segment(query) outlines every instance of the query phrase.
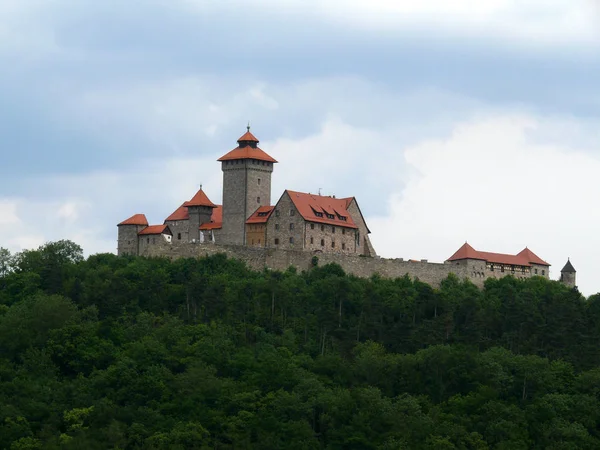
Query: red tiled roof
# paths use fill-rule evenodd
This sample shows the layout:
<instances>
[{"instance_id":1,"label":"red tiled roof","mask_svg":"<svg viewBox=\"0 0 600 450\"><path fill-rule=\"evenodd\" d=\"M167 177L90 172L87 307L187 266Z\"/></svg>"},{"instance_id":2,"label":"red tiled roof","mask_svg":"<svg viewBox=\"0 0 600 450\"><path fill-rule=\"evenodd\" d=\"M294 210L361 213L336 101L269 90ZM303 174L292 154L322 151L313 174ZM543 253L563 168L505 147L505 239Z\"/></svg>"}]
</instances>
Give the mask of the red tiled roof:
<instances>
[{"instance_id":1,"label":"red tiled roof","mask_svg":"<svg viewBox=\"0 0 600 450\"><path fill-rule=\"evenodd\" d=\"M245 146L244 148L238 147L232 150L217 160L217 161L221 161L245 159L252 159L274 163L278 162L261 149L257 147Z\"/></svg>"},{"instance_id":2,"label":"red tiled roof","mask_svg":"<svg viewBox=\"0 0 600 450\"><path fill-rule=\"evenodd\" d=\"M194 196L191 200L184 203L183 206L189 207L190 206L199 206L216 207L216 205L209 200L209 199L201 188Z\"/></svg>"},{"instance_id":3,"label":"red tiled roof","mask_svg":"<svg viewBox=\"0 0 600 450\"><path fill-rule=\"evenodd\" d=\"M481 260L492 263L512 265L527 266L534 264L550 266L547 262L543 261L527 248L516 255L512 255L477 251L466 242L462 247L450 257L447 261L454 261L466 259L472 259Z\"/></svg>"},{"instance_id":4,"label":"red tiled roof","mask_svg":"<svg viewBox=\"0 0 600 450\"><path fill-rule=\"evenodd\" d=\"M138 235L149 235L172 234L168 226L166 225L151 225L153 226L148 226L139 232Z\"/></svg>"},{"instance_id":5,"label":"red tiled roof","mask_svg":"<svg viewBox=\"0 0 600 450\"><path fill-rule=\"evenodd\" d=\"M148 226L148 222L146 216L143 214L136 214L122 222L118 224L118 226L123 225L133 225Z\"/></svg>"},{"instance_id":6,"label":"red tiled roof","mask_svg":"<svg viewBox=\"0 0 600 450\"><path fill-rule=\"evenodd\" d=\"M259 141L249 130L242 136L237 140L238 143L244 141L252 141L258 143Z\"/></svg>"},{"instance_id":7,"label":"red tiled roof","mask_svg":"<svg viewBox=\"0 0 600 450\"><path fill-rule=\"evenodd\" d=\"M527 258L529 262L536 264L550 266L550 264L546 262L533 253L533 252L526 247L526 248L519 253L518 256L521 256Z\"/></svg>"},{"instance_id":8,"label":"red tiled roof","mask_svg":"<svg viewBox=\"0 0 600 450\"><path fill-rule=\"evenodd\" d=\"M207 223L200 224L200 230L207 230L218 229L222 228L222 205L217 205L213 208L211 218L211 222Z\"/></svg>"},{"instance_id":9,"label":"red tiled roof","mask_svg":"<svg viewBox=\"0 0 600 450\"><path fill-rule=\"evenodd\" d=\"M347 200L334 198L333 197L316 195L286 190L287 193L301 216L307 221L327 224L350 228L357 228L352 218L347 210ZM326 213L334 215L333 219L327 217ZM347 220L342 220L339 216L344 216ZM318 216L319 212L323 217Z\"/></svg>"},{"instance_id":10,"label":"red tiled roof","mask_svg":"<svg viewBox=\"0 0 600 450\"><path fill-rule=\"evenodd\" d=\"M167 221L171 221L188 220L189 218L188 208L187 207L186 208L185 203L181 206L169 216L165 219L165 223Z\"/></svg>"},{"instance_id":11,"label":"red tiled roof","mask_svg":"<svg viewBox=\"0 0 600 450\"><path fill-rule=\"evenodd\" d=\"M250 216L246 222L246 224L266 223L274 210L274 206L261 206Z\"/></svg>"}]
</instances>

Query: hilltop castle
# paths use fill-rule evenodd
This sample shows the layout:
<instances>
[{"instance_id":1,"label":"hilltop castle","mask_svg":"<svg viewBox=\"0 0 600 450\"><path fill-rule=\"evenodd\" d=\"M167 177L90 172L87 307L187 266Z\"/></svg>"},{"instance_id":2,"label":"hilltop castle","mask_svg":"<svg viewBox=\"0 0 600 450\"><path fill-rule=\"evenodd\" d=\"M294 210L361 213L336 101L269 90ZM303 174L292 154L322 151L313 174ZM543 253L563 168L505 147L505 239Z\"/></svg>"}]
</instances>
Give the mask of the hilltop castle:
<instances>
[{"instance_id":1,"label":"hilltop castle","mask_svg":"<svg viewBox=\"0 0 600 450\"><path fill-rule=\"evenodd\" d=\"M247 132L237 140L238 146L218 159L223 173L223 205L215 205L201 188L190 200L184 202L159 225L149 225L145 215L137 214L118 224L118 254L179 257L184 256L199 256L223 252L244 260L254 268L270 267L283 270L292 265L305 269L319 262L337 262L348 272L360 276L370 276L375 273L393 277L407 274L435 285L450 273L470 279L480 286L486 278L512 275L518 278L537 276L548 278L550 265L527 248L515 255L510 255L477 251L466 243L443 264L399 259L383 259L378 257L369 238L370 231L355 197L339 198L285 190L275 205L271 205L271 178L276 160L258 147L259 141L251 132L248 125ZM560 281L574 288L576 272L569 260L561 272Z\"/></svg>"}]
</instances>

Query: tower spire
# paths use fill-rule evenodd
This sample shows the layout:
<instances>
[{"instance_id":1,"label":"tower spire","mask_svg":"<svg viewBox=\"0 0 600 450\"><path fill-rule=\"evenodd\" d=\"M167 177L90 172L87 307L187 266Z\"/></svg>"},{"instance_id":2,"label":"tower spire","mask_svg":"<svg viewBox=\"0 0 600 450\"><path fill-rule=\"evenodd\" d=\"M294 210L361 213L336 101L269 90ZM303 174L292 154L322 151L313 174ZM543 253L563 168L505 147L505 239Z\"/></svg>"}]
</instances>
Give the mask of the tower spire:
<instances>
[{"instance_id":1,"label":"tower spire","mask_svg":"<svg viewBox=\"0 0 600 450\"><path fill-rule=\"evenodd\" d=\"M247 131L249 132L251 127L250 126L250 121L248 121L247 126Z\"/></svg>"}]
</instances>

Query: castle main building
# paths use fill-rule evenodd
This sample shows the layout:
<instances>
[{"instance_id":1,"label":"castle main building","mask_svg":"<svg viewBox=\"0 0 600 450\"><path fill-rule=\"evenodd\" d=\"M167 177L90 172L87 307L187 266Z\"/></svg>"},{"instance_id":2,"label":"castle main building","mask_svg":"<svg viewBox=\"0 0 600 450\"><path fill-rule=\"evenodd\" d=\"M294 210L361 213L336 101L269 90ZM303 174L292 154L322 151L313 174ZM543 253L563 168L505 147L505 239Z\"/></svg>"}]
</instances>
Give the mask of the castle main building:
<instances>
[{"instance_id":1,"label":"castle main building","mask_svg":"<svg viewBox=\"0 0 600 450\"><path fill-rule=\"evenodd\" d=\"M339 263L350 273L360 276L369 276L376 273L386 276L400 276L407 274L435 285L450 273L470 279L480 286L486 278L512 275L518 278L537 276L548 278L550 265L527 248L515 255L511 255L477 251L467 243L442 264L399 259L385 260L377 256L369 238L370 231L355 197L339 198L285 190L275 204L271 206L271 178L276 160L258 147L259 141L248 129L238 140L238 146L218 159L223 173L223 205L214 204L201 188L190 200L184 202L159 225L149 225L145 214L137 214L118 224L118 254L146 255L189 256L214 253L227 250L234 256L249 260L259 269L260 265L284 269L293 264L306 268L313 254L326 261ZM562 271L560 281L570 286L575 286L575 270L569 260ZM243 248L264 250L259 259L244 252Z\"/></svg>"},{"instance_id":2,"label":"castle main building","mask_svg":"<svg viewBox=\"0 0 600 450\"><path fill-rule=\"evenodd\" d=\"M144 214L136 214L118 225L118 254L144 255L150 247L167 242L208 243L294 250L301 250L370 256L377 256L369 238L369 230L355 197L338 198L286 190L275 205L271 205L271 178L276 160L258 147L259 140L247 128L247 132L237 140L238 146L218 159L223 173L223 205L215 205L201 188L190 200L183 203L160 225L149 225Z\"/></svg>"}]
</instances>

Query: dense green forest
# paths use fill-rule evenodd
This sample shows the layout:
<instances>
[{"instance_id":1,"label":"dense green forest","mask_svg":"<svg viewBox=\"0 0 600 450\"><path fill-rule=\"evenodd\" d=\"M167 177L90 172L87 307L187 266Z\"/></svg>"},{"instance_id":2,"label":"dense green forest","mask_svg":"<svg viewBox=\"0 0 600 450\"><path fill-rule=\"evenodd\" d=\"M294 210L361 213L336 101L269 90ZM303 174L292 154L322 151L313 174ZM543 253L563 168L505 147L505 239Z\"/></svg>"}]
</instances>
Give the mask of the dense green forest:
<instances>
[{"instance_id":1,"label":"dense green forest","mask_svg":"<svg viewBox=\"0 0 600 450\"><path fill-rule=\"evenodd\" d=\"M487 280L484 290L450 276L438 290L412 279L361 279L346 275L339 266L318 266L307 272L251 271L241 262L220 256L203 259L152 259L101 254L84 259L80 247L65 240L13 255L0 249L0 449L513 449L599 449L600 441L600 294L586 299L576 290L542 278Z\"/></svg>"}]
</instances>

